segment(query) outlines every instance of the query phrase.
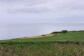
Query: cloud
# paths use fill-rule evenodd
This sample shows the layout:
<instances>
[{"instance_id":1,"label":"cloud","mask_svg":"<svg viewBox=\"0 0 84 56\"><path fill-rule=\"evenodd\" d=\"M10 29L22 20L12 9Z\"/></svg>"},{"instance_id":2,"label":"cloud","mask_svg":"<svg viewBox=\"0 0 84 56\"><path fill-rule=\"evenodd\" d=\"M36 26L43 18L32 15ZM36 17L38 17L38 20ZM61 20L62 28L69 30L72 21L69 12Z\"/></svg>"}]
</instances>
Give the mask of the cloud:
<instances>
[{"instance_id":1,"label":"cloud","mask_svg":"<svg viewBox=\"0 0 84 56\"><path fill-rule=\"evenodd\" d=\"M5 18L5 17L9 19L8 21L14 20L15 22L17 20L18 22L21 18L22 21L24 21L28 20L28 22L33 20L34 21L46 21L44 22L50 21L48 22L53 21L51 22L56 21L61 21L59 22L65 21L63 22L67 21L66 22L70 20L73 21L73 20L78 22L79 21L83 21L84 23L84 19L80 17L83 17L84 15L84 6L83 8L84 4L84 1L82 0L0 0L0 10L1 14L0 12L1 17L0 15L1 18ZM75 19L76 18L78 19ZM80 20L81 19L83 20Z\"/></svg>"}]
</instances>

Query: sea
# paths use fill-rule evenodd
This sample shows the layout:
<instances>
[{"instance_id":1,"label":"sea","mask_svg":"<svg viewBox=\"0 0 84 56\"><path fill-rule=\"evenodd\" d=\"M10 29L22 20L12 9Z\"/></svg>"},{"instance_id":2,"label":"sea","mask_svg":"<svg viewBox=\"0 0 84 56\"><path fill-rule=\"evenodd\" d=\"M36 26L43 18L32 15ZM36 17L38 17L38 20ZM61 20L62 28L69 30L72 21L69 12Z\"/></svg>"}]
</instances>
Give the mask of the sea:
<instances>
[{"instance_id":1,"label":"sea","mask_svg":"<svg viewBox=\"0 0 84 56\"><path fill-rule=\"evenodd\" d=\"M29 37L41 35L52 33L52 32L66 30L71 31L75 31L84 30L84 23L22 23L24 24L20 23L22 24L0 24L0 40L14 39L17 38Z\"/></svg>"}]
</instances>

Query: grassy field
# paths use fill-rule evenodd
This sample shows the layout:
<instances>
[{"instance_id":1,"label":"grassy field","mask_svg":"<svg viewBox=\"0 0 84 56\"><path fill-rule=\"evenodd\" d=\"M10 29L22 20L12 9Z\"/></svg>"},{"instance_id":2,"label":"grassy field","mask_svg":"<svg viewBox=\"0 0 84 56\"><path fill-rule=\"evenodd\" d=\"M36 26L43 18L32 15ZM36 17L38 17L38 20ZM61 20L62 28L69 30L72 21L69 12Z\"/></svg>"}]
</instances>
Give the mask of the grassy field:
<instances>
[{"instance_id":1,"label":"grassy field","mask_svg":"<svg viewBox=\"0 0 84 56\"><path fill-rule=\"evenodd\" d=\"M0 40L0 56L84 56L84 31L72 31L70 32L65 32L67 33L61 32L57 32L52 34L48 34L40 36L30 37L32 38L27 37L14 39L8 40Z\"/></svg>"}]
</instances>

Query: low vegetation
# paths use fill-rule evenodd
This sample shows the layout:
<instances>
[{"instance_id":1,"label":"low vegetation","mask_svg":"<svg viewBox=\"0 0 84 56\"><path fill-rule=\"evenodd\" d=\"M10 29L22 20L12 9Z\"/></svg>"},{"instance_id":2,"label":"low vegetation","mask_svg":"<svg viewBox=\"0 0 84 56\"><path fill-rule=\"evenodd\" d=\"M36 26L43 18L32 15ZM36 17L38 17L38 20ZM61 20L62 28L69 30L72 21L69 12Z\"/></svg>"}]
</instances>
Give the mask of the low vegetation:
<instances>
[{"instance_id":1,"label":"low vegetation","mask_svg":"<svg viewBox=\"0 0 84 56\"><path fill-rule=\"evenodd\" d=\"M0 40L0 56L84 56L84 31L68 31L64 30L60 32L54 32L50 34L42 35L37 37L29 38L28 37L15 39L7 40ZM65 33L67 34L64 34Z\"/></svg>"}]
</instances>

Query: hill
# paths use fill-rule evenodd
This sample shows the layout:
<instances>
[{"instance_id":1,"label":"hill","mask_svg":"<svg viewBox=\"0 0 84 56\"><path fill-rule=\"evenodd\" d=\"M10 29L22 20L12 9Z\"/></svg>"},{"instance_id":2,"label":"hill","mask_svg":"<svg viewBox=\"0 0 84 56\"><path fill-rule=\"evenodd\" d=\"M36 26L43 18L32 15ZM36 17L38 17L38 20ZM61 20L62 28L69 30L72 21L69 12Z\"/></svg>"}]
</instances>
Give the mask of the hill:
<instances>
[{"instance_id":1,"label":"hill","mask_svg":"<svg viewBox=\"0 0 84 56\"><path fill-rule=\"evenodd\" d=\"M0 40L0 56L84 56L84 31L68 31L70 32L65 31L67 32L63 31L61 32L55 32L48 34L39 36L29 37L20 38L8 40Z\"/></svg>"}]
</instances>

